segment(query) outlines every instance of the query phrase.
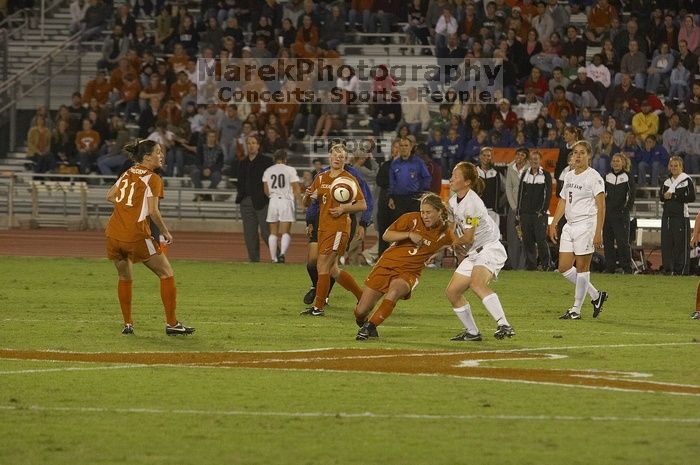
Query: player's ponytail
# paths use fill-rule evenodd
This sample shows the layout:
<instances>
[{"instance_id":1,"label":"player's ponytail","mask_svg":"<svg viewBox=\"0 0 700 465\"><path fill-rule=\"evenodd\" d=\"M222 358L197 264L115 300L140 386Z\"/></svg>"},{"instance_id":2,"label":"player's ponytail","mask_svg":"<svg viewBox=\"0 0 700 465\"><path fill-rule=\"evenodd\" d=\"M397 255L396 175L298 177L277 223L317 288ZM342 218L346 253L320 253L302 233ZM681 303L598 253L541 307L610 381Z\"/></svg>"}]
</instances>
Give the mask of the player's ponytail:
<instances>
[{"instance_id":1,"label":"player's ponytail","mask_svg":"<svg viewBox=\"0 0 700 465\"><path fill-rule=\"evenodd\" d=\"M152 140L141 140L137 139L132 142L127 144L123 147L123 151L127 152L129 154L129 158L136 163L142 162L144 157L152 153L157 143Z\"/></svg>"}]
</instances>

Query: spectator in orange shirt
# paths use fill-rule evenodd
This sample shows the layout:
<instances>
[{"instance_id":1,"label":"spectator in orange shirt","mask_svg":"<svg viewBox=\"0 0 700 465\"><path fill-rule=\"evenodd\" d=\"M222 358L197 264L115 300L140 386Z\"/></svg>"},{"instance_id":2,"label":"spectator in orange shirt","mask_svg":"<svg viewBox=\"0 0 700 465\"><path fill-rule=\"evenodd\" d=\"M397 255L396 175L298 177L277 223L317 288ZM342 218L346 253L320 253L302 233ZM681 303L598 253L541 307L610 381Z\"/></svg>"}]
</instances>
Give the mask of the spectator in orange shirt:
<instances>
[{"instance_id":1,"label":"spectator in orange shirt","mask_svg":"<svg viewBox=\"0 0 700 465\"><path fill-rule=\"evenodd\" d=\"M150 75L148 83L142 90L139 95L141 109L145 107L147 101L154 97L158 97L159 99L163 99L165 92L165 86L161 80L161 76L155 72Z\"/></svg>"},{"instance_id":2,"label":"spectator in orange shirt","mask_svg":"<svg viewBox=\"0 0 700 465\"><path fill-rule=\"evenodd\" d=\"M111 72L110 77L110 82L112 89L119 91L122 88L124 76L129 73L136 74L136 69L131 66L129 62L128 58L124 57L119 60L118 66Z\"/></svg>"},{"instance_id":3,"label":"spectator in orange shirt","mask_svg":"<svg viewBox=\"0 0 700 465\"><path fill-rule=\"evenodd\" d=\"M92 164L96 161L101 142L101 138L98 132L92 129L92 124L89 118L84 118L82 126L82 130L77 133L75 138L75 142L78 154L81 174L89 174L91 170Z\"/></svg>"},{"instance_id":4,"label":"spectator in orange shirt","mask_svg":"<svg viewBox=\"0 0 700 465\"><path fill-rule=\"evenodd\" d=\"M188 93L190 84L191 84L185 71L180 71L177 75L177 80L170 87L170 98L179 105L184 97Z\"/></svg>"},{"instance_id":5,"label":"spectator in orange shirt","mask_svg":"<svg viewBox=\"0 0 700 465\"><path fill-rule=\"evenodd\" d=\"M561 117L561 109L565 107L568 111L568 114L571 115L575 114L573 105L570 101L566 99L565 92L566 92L563 86L557 86L554 90L554 97L547 107L548 113L551 118L556 120Z\"/></svg>"},{"instance_id":6,"label":"spectator in orange shirt","mask_svg":"<svg viewBox=\"0 0 700 465\"><path fill-rule=\"evenodd\" d=\"M174 45L173 55L168 59L168 61L173 71L177 73L186 69L188 62L190 58L186 52L184 48L179 42Z\"/></svg>"},{"instance_id":7,"label":"spectator in orange shirt","mask_svg":"<svg viewBox=\"0 0 700 465\"><path fill-rule=\"evenodd\" d=\"M95 97L100 105L105 105L108 101L112 86L106 78L106 72L104 69L100 69L97 73L95 78L91 80L87 83L83 97L83 104L89 104L91 99Z\"/></svg>"},{"instance_id":8,"label":"spectator in orange shirt","mask_svg":"<svg viewBox=\"0 0 700 465\"><path fill-rule=\"evenodd\" d=\"M296 40L292 46L292 50L295 56L299 58L315 58L317 55L317 49L319 42L319 36L318 29L313 25L311 16L305 15L303 18L303 26L298 30Z\"/></svg>"},{"instance_id":9,"label":"spectator in orange shirt","mask_svg":"<svg viewBox=\"0 0 700 465\"><path fill-rule=\"evenodd\" d=\"M139 106L138 99L141 88L140 84L133 73L126 73L123 79L123 82L120 88L118 88L119 94L119 98L115 103L115 110L120 114L124 115L124 120L129 120L133 114L139 115Z\"/></svg>"},{"instance_id":10,"label":"spectator in orange shirt","mask_svg":"<svg viewBox=\"0 0 700 465\"><path fill-rule=\"evenodd\" d=\"M588 14L588 27L585 33L586 37L591 44L599 44L609 29L614 19L618 18L618 14L617 10L614 6L610 5L608 0L598 0L597 4L592 8Z\"/></svg>"}]
</instances>

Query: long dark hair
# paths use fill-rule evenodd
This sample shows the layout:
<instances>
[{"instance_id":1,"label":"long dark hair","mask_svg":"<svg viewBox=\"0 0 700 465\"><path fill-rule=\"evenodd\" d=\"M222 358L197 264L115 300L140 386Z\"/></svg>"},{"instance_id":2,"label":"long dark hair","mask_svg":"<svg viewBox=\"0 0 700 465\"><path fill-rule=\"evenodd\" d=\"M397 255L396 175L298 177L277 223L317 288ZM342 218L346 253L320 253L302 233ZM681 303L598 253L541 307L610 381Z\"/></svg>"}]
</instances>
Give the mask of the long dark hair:
<instances>
[{"instance_id":1,"label":"long dark hair","mask_svg":"<svg viewBox=\"0 0 700 465\"><path fill-rule=\"evenodd\" d=\"M139 163L143 161L144 157L150 155L154 150L158 143L152 140L140 140L138 139L133 142L126 144L122 149L129 154L129 158L135 163Z\"/></svg>"}]
</instances>

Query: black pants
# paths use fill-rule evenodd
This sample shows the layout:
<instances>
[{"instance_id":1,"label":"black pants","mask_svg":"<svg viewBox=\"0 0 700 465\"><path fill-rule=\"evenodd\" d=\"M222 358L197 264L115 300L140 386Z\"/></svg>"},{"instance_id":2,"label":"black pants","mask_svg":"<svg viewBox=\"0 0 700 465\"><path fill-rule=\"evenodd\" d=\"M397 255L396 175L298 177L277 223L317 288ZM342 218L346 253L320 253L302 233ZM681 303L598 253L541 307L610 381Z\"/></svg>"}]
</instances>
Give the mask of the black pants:
<instances>
[{"instance_id":1,"label":"black pants","mask_svg":"<svg viewBox=\"0 0 700 465\"><path fill-rule=\"evenodd\" d=\"M689 254L690 226L689 219L684 217L664 217L662 219L661 237L662 259L663 268L666 273L672 272L677 275L687 275L689 272Z\"/></svg>"},{"instance_id":2,"label":"black pants","mask_svg":"<svg viewBox=\"0 0 700 465\"><path fill-rule=\"evenodd\" d=\"M381 191L378 197L376 227L378 238L378 257L382 255L383 251L389 247L389 244L382 239L382 237L387 228L391 225L393 216L393 210L388 209L388 196L384 190Z\"/></svg>"},{"instance_id":3,"label":"black pants","mask_svg":"<svg viewBox=\"0 0 700 465\"><path fill-rule=\"evenodd\" d=\"M630 218L628 210L623 212L606 212L603 230L603 238L606 266L607 272L614 272L616 268L616 262L619 262L620 267L627 273L631 273L630 238Z\"/></svg>"},{"instance_id":4,"label":"black pants","mask_svg":"<svg viewBox=\"0 0 700 465\"><path fill-rule=\"evenodd\" d=\"M543 269L547 269L550 265L551 260L550 257L546 234L547 216L527 213L522 213L520 217L523 241L523 246L525 250L526 266L526 270L535 270L537 267L538 256Z\"/></svg>"}]
</instances>

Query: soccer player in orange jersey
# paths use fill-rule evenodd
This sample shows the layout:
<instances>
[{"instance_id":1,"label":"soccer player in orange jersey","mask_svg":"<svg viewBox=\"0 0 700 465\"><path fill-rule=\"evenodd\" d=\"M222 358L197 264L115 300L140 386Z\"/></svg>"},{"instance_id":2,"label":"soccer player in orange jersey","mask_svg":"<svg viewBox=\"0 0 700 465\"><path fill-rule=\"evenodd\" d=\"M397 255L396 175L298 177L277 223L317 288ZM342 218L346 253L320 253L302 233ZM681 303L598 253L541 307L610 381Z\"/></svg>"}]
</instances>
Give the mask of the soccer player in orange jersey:
<instances>
[{"instance_id":1,"label":"soccer player in orange jersey","mask_svg":"<svg viewBox=\"0 0 700 465\"><path fill-rule=\"evenodd\" d=\"M415 287L428 259L440 250L452 244L454 237L449 227L447 209L438 195L426 192L420 199L420 212L410 212L402 215L383 234L384 241L393 243L382 255L366 279L363 294L355 310L356 323L361 327L356 336L356 340L365 340L371 337L378 337L376 327L389 317L399 299L409 300L412 291ZM377 310L367 319L374 306L383 295L385 296Z\"/></svg>"},{"instance_id":2,"label":"soccer player in orange jersey","mask_svg":"<svg viewBox=\"0 0 700 465\"><path fill-rule=\"evenodd\" d=\"M696 216L693 230L690 242L691 249L697 247L700 240L700 211ZM696 294L696 302L695 311L691 314L691 318L695 320L700 320L700 283L698 283Z\"/></svg>"},{"instance_id":3,"label":"soccer player in orange jersey","mask_svg":"<svg viewBox=\"0 0 700 465\"><path fill-rule=\"evenodd\" d=\"M339 269L338 264L339 257L344 255L348 242L351 223L350 213L365 211L367 207L365 200L357 179L344 169L347 158L347 152L344 143L335 143L329 149L330 169L317 175L305 194L302 202L307 208L314 199L318 199L320 207L318 233L318 257L317 261L318 279L316 294L314 305L301 312L302 315L319 316L325 316L323 308L330 289L330 276L334 278L337 283L354 294L359 301L362 291L352 276L348 273ZM333 197L331 191L331 183L339 176L349 178L357 184L357 193L355 199L348 203L339 203Z\"/></svg>"},{"instance_id":4,"label":"soccer player in orange jersey","mask_svg":"<svg viewBox=\"0 0 700 465\"><path fill-rule=\"evenodd\" d=\"M135 165L123 173L107 194L107 200L115 205L106 229L108 258L114 262L119 276L118 287L118 296L124 320L123 334L133 334L133 322L131 314L133 263L142 262L160 278L160 290L167 320L166 335L186 335L194 332L194 328L182 325L176 318L176 290L173 270L166 256L162 254L158 242L153 240L150 228L150 219L154 222L167 243L172 243L172 236L164 223L159 210L159 199L163 197L163 181L153 170L163 166L164 148L159 144L148 139L124 146Z\"/></svg>"}]
</instances>

